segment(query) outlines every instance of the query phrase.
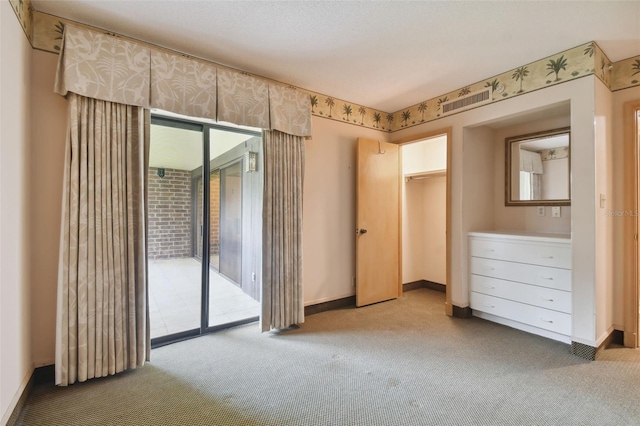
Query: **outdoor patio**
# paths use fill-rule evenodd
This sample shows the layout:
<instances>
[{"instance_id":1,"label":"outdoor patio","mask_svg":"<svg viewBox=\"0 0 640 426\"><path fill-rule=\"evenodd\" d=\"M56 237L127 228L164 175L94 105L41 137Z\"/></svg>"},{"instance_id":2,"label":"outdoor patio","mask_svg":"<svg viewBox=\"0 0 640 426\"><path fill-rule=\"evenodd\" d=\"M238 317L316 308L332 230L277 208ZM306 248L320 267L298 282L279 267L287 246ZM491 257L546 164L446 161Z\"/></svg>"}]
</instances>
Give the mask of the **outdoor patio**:
<instances>
[{"instance_id":1,"label":"outdoor patio","mask_svg":"<svg viewBox=\"0 0 640 426\"><path fill-rule=\"evenodd\" d=\"M158 337L200 327L201 297L201 262L194 258L179 258L166 260L155 260L149 261L149 299L151 338ZM246 294L237 286L211 269L210 276L209 327L252 317L259 316L260 308L260 303Z\"/></svg>"}]
</instances>

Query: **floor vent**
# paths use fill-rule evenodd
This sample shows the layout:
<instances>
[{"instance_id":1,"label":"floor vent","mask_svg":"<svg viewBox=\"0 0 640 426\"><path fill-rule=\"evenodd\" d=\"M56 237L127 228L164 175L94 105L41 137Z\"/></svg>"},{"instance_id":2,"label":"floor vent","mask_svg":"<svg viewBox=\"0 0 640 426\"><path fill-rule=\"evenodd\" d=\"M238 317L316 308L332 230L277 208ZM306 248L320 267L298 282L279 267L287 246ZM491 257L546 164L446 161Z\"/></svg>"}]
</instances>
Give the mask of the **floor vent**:
<instances>
[{"instance_id":1,"label":"floor vent","mask_svg":"<svg viewBox=\"0 0 640 426\"><path fill-rule=\"evenodd\" d=\"M491 102L492 98L492 89L491 87L485 88L481 91L462 96L451 101L443 103L442 106L443 115L449 114L455 111L460 111Z\"/></svg>"}]
</instances>

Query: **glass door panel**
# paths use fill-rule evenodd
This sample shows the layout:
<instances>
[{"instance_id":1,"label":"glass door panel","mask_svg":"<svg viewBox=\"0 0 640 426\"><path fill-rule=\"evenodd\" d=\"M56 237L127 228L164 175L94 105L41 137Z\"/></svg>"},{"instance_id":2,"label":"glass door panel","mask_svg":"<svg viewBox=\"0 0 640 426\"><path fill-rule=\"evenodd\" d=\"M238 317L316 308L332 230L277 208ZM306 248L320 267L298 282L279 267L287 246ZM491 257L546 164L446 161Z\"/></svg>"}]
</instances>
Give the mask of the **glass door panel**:
<instances>
[{"instance_id":1,"label":"glass door panel","mask_svg":"<svg viewBox=\"0 0 640 426\"><path fill-rule=\"evenodd\" d=\"M203 195L202 176L197 176L194 181L194 187L193 192L194 196L192 202L194 207L195 219L193 233L196 237L194 239L194 246L193 250L196 258L200 260L202 259L202 252L203 246L202 241L204 236L203 221L204 220L202 212L204 211L203 202Z\"/></svg>"},{"instance_id":2,"label":"glass door panel","mask_svg":"<svg viewBox=\"0 0 640 426\"><path fill-rule=\"evenodd\" d=\"M148 279L151 338L154 339L199 328L201 321L202 268L201 261L201 228L197 225L202 223L202 179L203 139L202 126L176 127L154 118L151 125L148 179Z\"/></svg>"},{"instance_id":3,"label":"glass door panel","mask_svg":"<svg viewBox=\"0 0 640 426\"><path fill-rule=\"evenodd\" d=\"M229 166L220 169L220 264L219 269L221 273L230 279L240 287L242 283L242 162L237 162Z\"/></svg>"},{"instance_id":4,"label":"glass door panel","mask_svg":"<svg viewBox=\"0 0 640 426\"><path fill-rule=\"evenodd\" d=\"M252 229L253 222L261 222L261 186L255 183L260 177L258 172L244 172L244 155L251 150L260 150L261 139L249 135L215 130L210 133L210 212L211 222L209 253L211 267L209 275L209 326L214 326L253 319L259 315L260 309L258 288L260 275L257 264L253 262L255 254L251 249L255 246L261 249L261 240L256 239L261 229Z\"/></svg>"},{"instance_id":5,"label":"glass door panel","mask_svg":"<svg viewBox=\"0 0 640 426\"><path fill-rule=\"evenodd\" d=\"M221 175L220 170L216 170L210 173L210 254L210 266L216 270L219 270L220 266L220 191Z\"/></svg>"}]
</instances>

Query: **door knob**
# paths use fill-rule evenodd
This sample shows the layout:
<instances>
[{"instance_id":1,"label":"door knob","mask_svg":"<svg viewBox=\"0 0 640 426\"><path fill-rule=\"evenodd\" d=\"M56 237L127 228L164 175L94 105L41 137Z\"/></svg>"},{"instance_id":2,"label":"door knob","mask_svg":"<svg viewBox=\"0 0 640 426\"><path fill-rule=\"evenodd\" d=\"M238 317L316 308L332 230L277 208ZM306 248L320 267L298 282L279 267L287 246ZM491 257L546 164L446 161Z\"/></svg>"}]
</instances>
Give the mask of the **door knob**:
<instances>
[{"instance_id":1,"label":"door knob","mask_svg":"<svg viewBox=\"0 0 640 426\"><path fill-rule=\"evenodd\" d=\"M367 233L367 230L365 229L356 229L356 234L363 234Z\"/></svg>"}]
</instances>

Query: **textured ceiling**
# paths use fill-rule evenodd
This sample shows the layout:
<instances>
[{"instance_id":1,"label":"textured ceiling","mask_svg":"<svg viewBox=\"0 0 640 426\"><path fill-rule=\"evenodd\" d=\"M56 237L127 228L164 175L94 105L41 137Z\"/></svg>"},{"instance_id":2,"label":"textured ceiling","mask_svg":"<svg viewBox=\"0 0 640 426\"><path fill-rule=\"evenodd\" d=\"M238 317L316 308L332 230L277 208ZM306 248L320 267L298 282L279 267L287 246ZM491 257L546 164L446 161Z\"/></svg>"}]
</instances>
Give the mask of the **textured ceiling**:
<instances>
[{"instance_id":1,"label":"textured ceiling","mask_svg":"<svg viewBox=\"0 0 640 426\"><path fill-rule=\"evenodd\" d=\"M388 112L392 112L592 40L599 44L613 62L640 54L640 1L561 2L521 1L402 2L398 1L314 1L296 2L204 1L32 0L35 9L204 58L242 70Z\"/></svg>"}]
</instances>

